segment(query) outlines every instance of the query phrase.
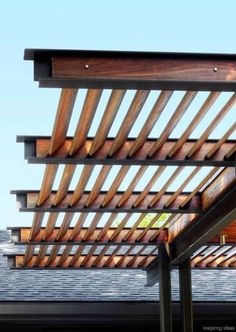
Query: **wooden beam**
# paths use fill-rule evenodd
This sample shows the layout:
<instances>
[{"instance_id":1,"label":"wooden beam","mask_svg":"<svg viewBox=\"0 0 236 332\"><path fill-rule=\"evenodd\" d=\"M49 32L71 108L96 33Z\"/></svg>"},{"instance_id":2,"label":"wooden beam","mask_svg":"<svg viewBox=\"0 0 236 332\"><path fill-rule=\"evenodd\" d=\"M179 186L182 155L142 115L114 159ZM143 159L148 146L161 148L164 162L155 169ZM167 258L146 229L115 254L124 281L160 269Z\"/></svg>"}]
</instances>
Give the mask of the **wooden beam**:
<instances>
[{"instance_id":1,"label":"wooden beam","mask_svg":"<svg viewBox=\"0 0 236 332\"><path fill-rule=\"evenodd\" d=\"M159 279L159 283L160 305L160 331L163 332L171 332L172 330L172 319L171 296L171 274L170 259L168 251L167 253L167 248L165 244L159 244L158 247L158 259Z\"/></svg>"},{"instance_id":2,"label":"wooden beam","mask_svg":"<svg viewBox=\"0 0 236 332\"><path fill-rule=\"evenodd\" d=\"M236 55L212 54L182 53L132 52L102 51L56 50L25 50L25 60L34 60L34 68L35 80L40 81L40 86L54 87L85 88L92 88L153 89L204 90L220 90L231 91L235 90L236 82Z\"/></svg>"},{"instance_id":3,"label":"wooden beam","mask_svg":"<svg viewBox=\"0 0 236 332\"><path fill-rule=\"evenodd\" d=\"M87 199L91 192L85 192L79 201L72 206L69 205L73 192L68 191L68 192L65 198L55 206L53 203L56 192L52 192L48 199L39 207L37 204L39 193L39 191L12 191L11 193L16 195L16 199L19 204L20 211L37 212L114 212L128 212L135 213L133 212L174 213L201 213L202 211L201 207L200 196L197 194L192 198L186 207L180 208L181 203L183 202L190 193L181 193L167 208L164 203L168 202L174 193L170 192L165 192L158 201L150 207L149 205L158 193L156 192L150 192L136 208L133 204L142 192L133 192L127 201L118 208L117 204L125 192L117 192L111 201L103 208L102 203L108 192L100 192L94 202L93 202L88 206L86 206Z\"/></svg>"},{"instance_id":4,"label":"wooden beam","mask_svg":"<svg viewBox=\"0 0 236 332\"><path fill-rule=\"evenodd\" d=\"M236 190L236 185L234 184L221 198L202 215L194 221L187 225L173 241L170 246L171 250L171 258L173 264L180 263L184 261L188 258L197 250L203 245L209 241L221 231L225 227L231 223L236 217L236 208L235 204Z\"/></svg>"},{"instance_id":5,"label":"wooden beam","mask_svg":"<svg viewBox=\"0 0 236 332\"><path fill-rule=\"evenodd\" d=\"M106 139L100 149L93 154L88 156L89 151L93 145L94 139L89 137L85 142L84 145L71 156L69 154L73 138L68 137L58 150L53 155L53 157L49 156L47 152L50 144L50 137L17 136L17 142L24 142L25 148L25 158L31 163L56 164L109 164L118 165L122 164L131 165L158 165L213 166L235 166L235 157L232 155L229 159L225 159L225 155L236 146L236 140L229 140L222 143L218 149L210 158L206 158L208 152L214 148L217 144L219 140L207 140L191 158L187 159L186 156L188 152L195 144L196 140L189 139L179 147L178 151L169 158L168 154L178 141L177 139L168 139L163 145L152 157L148 157L148 152L152 147L156 140L152 139L147 139L135 154L129 157L129 154L135 144L136 138L128 138L117 153L108 158L108 154L115 139Z\"/></svg>"},{"instance_id":6,"label":"wooden beam","mask_svg":"<svg viewBox=\"0 0 236 332\"><path fill-rule=\"evenodd\" d=\"M141 239L137 241L137 239L144 230L147 230L144 227L136 228L128 238L126 237L130 232L131 228L125 226L114 239L112 242L115 243L119 242L124 244L124 245L136 243L137 244L155 244L159 242L167 242L168 238L168 231L166 228L161 230L157 227L150 228ZM93 232L86 241L84 240L85 236L90 228L86 228L84 227L80 229L80 232L75 235L71 241L72 233L74 233L75 227L69 227L60 239L58 243L65 243L69 242L80 243L84 245L95 242L99 245L103 245L107 243L110 243L114 233L117 231L117 227L109 227L103 237L98 240L98 237L103 229L99 227L95 228ZM43 226L31 242L33 243L42 245L49 244L57 244L58 236L61 230L61 227L55 227L52 231L50 235L44 240L45 229ZM12 241L17 244L26 244L30 242L28 242L29 236L31 229L30 227L26 228L12 228ZM155 237L155 241L149 240L153 237Z\"/></svg>"}]
</instances>

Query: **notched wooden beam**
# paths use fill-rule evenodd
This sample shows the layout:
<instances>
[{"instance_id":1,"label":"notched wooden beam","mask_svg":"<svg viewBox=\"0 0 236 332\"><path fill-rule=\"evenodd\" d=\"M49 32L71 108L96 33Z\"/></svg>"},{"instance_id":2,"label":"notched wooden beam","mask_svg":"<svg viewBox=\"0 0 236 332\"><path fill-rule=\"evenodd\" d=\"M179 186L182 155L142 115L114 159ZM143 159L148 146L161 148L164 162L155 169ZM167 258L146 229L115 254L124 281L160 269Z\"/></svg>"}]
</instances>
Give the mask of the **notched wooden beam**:
<instances>
[{"instance_id":1,"label":"notched wooden beam","mask_svg":"<svg viewBox=\"0 0 236 332\"><path fill-rule=\"evenodd\" d=\"M236 162L233 156L229 159L225 159L225 155L236 145L236 140L229 140L222 144L212 157L208 159L206 158L207 152L218 142L215 140L207 140L194 155L189 158L186 158L188 151L193 147L197 140L187 140L172 157L168 157L168 153L176 143L178 139L169 139L163 145L152 157L148 157L149 152L156 140L148 139L138 151L131 157L128 156L135 142L135 139L128 139L118 152L108 158L108 154L113 143L114 139L107 139L99 150L91 155L89 155L90 150L93 143L93 138L89 138L85 141L84 145L71 156L70 153L73 138L67 138L58 150L51 156L48 155L48 152L50 144L50 137L35 137L19 136L17 139L18 142L24 142L25 148L25 158L32 163L55 164L87 164L140 165L163 165L204 166L222 166L229 167L235 166Z\"/></svg>"}]
</instances>

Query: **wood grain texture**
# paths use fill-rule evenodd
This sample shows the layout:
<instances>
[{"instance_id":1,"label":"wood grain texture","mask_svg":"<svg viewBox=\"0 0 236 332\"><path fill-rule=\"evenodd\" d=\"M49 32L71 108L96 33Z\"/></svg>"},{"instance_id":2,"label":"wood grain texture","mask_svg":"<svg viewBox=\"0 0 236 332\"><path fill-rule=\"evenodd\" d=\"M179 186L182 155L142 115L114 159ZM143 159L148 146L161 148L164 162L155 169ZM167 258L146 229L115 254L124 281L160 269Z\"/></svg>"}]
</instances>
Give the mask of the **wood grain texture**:
<instances>
[{"instance_id":1,"label":"wood grain texture","mask_svg":"<svg viewBox=\"0 0 236 332\"><path fill-rule=\"evenodd\" d=\"M34 239L33 238L38 234L39 230L40 231L44 215L44 213L42 213L36 212L35 214L34 212L33 223L32 221L31 231L29 237L29 241Z\"/></svg>"},{"instance_id":2,"label":"wood grain texture","mask_svg":"<svg viewBox=\"0 0 236 332\"><path fill-rule=\"evenodd\" d=\"M103 201L101 205L102 205L102 207L106 206L107 203L113 198L121 184L130 168L130 166L126 165L123 166L122 165L115 179L111 185L108 192Z\"/></svg>"},{"instance_id":3,"label":"wood grain texture","mask_svg":"<svg viewBox=\"0 0 236 332\"><path fill-rule=\"evenodd\" d=\"M171 205L171 204L183 190L195 176L201 169L200 167L196 167L184 181L176 190L174 194L170 197L169 201L164 205L167 207Z\"/></svg>"},{"instance_id":4,"label":"wood grain texture","mask_svg":"<svg viewBox=\"0 0 236 332\"><path fill-rule=\"evenodd\" d=\"M118 213L112 213L107 221L105 225L102 229L97 236L96 240L98 241L102 241L103 238L107 235L109 228L110 228L117 217Z\"/></svg>"},{"instance_id":5,"label":"wood grain texture","mask_svg":"<svg viewBox=\"0 0 236 332\"><path fill-rule=\"evenodd\" d=\"M65 139L69 125L72 113L76 98L77 94L77 89L62 89L59 103L56 116L49 148L48 153L50 155L52 155L63 143Z\"/></svg>"},{"instance_id":6,"label":"wood grain texture","mask_svg":"<svg viewBox=\"0 0 236 332\"><path fill-rule=\"evenodd\" d=\"M86 213L81 213L73 229L73 231L70 236L70 240L72 241L73 240L77 237L81 230L87 217L88 217L88 214Z\"/></svg>"},{"instance_id":7,"label":"wood grain texture","mask_svg":"<svg viewBox=\"0 0 236 332\"><path fill-rule=\"evenodd\" d=\"M111 165L104 165L101 169L99 174L93 187L90 193L87 198L85 205L86 206L87 206L91 205L98 196L102 187L110 172L112 167Z\"/></svg>"},{"instance_id":8,"label":"wood grain texture","mask_svg":"<svg viewBox=\"0 0 236 332\"><path fill-rule=\"evenodd\" d=\"M210 59L197 57L183 57L169 54L169 56L162 55L150 56L125 56L119 57L114 54L112 57L99 55L99 57L91 56L69 56L65 57L61 56L52 58L52 78L76 78L80 79L84 78L99 79L108 79L117 80L121 79L142 81L149 80L153 81L158 80L170 81L175 80L180 81L196 82L200 85L202 81L206 82L223 81L230 81L236 79L236 68L235 61L229 61L214 58ZM214 68L220 69L214 72Z\"/></svg>"},{"instance_id":9,"label":"wood grain texture","mask_svg":"<svg viewBox=\"0 0 236 332\"><path fill-rule=\"evenodd\" d=\"M150 113L135 141L131 148L129 152L129 157L131 157L142 147L152 130L158 119L162 113L169 100L173 93L173 91L161 91L161 92Z\"/></svg>"},{"instance_id":10,"label":"wood grain texture","mask_svg":"<svg viewBox=\"0 0 236 332\"><path fill-rule=\"evenodd\" d=\"M141 166L130 183L127 189L120 199L117 203L117 206L120 207L129 199L132 194L132 193L134 189L138 183L139 181L142 177L147 169L147 166Z\"/></svg>"},{"instance_id":11,"label":"wood grain texture","mask_svg":"<svg viewBox=\"0 0 236 332\"><path fill-rule=\"evenodd\" d=\"M48 217L47 223L45 229L44 233L43 238L44 241L48 239L48 238L52 233L55 227L57 219L58 219L59 213L50 213Z\"/></svg>"},{"instance_id":12,"label":"wood grain texture","mask_svg":"<svg viewBox=\"0 0 236 332\"><path fill-rule=\"evenodd\" d=\"M151 190L151 189L160 177L166 168L165 166L160 166L153 175L140 194L137 198L135 202L133 204L134 207L137 207L145 198L149 193Z\"/></svg>"},{"instance_id":13,"label":"wood grain texture","mask_svg":"<svg viewBox=\"0 0 236 332\"><path fill-rule=\"evenodd\" d=\"M31 192L27 194L27 205L22 208L22 211L41 212L71 212L69 213L81 212L85 213L92 212L97 212L101 213L108 212L126 212L130 213L139 212L151 213L161 209L165 213L179 213L180 207L191 195L191 201L188 206L181 210L184 213L201 213L201 203L199 195L192 195L192 192L182 193L177 197L170 207L165 207L165 204L173 194L173 192L167 192L160 194L157 192L151 192L141 201L137 207L134 207L134 203L138 198L142 192L133 192L125 203L120 207L116 206L125 193L123 192L117 192L111 201L103 208L101 204L108 192L100 192L94 202L88 206L85 205L91 192L85 192L80 201L73 205L73 208L68 206L74 192L68 192L64 199L56 206L53 205L55 193L52 193L47 201L39 208L36 205L36 201L38 196L38 192ZM161 192L163 192L165 188L161 188Z\"/></svg>"},{"instance_id":14,"label":"wood grain texture","mask_svg":"<svg viewBox=\"0 0 236 332\"><path fill-rule=\"evenodd\" d=\"M82 148L73 155L73 157L68 157L70 147L72 139L68 138L58 151L54 155L52 159L47 156L47 150L49 141L47 138L43 139L43 138L36 139L37 151L36 157L34 156L28 160L40 163L49 163L82 164L95 164L132 165L176 165L179 163L183 162L187 165L212 165L217 166L217 163L221 162L222 166L226 166L224 157L231 148L235 148L236 142L235 140L229 140L222 144L221 148L209 159L204 158L208 152L217 142L217 140L207 140L192 157L186 160L186 156L189 151L195 144L198 140L187 140L170 159L167 154L175 145L178 140L174 139L168 139L163 145L152 157L148 158L148 153L153 146L154 140L150 139L146 140L141 148L131 157L127 157L136 139L128 139L122 146L117 153L108 158L108 153L113 143L113 139L107 139L99 150L92 156L88 158L88 152L92 143L92 139L87 139Z\"/></svg>"},{"instance_id":15,"label":"wood grain texture","mask_svg":"<svg viewBox=\"0 0 236 332\"><path fill-rule=\"evenodd\" d=\"M102 94L102 90L96 89L89 89L86 96L80 118L75 131L73 140L70 149L69 154L72 155L78 149L83 145L88 133L93 119L99 102Z\"/></svg>"},{"instance_id":16,"label":"wood grain texture","mask_svg":"<svg viewBox=\"0 0 236 332\"><path fill-rule=\"evenodd\" d=\"M236 121L226 132L222 137L210 150L206 155L206 159L207 157L208 159L212 157L216 152L227 140L230 136L236 129ZM226 155L227 157L227 154Z\"/></svg>"},{"instance_id":17,"label":"wood grain texture","mask_svg":"<svg viewBox=\"0 0 236 332\"><path fill-rule=\"evenodd\" d=\"M187 203L191 202L190 201L194 196L208 181L213 178L217 171L219 171L219 168L215 167L208 173L208 174L192 191L181 204L181 207L184 207Z\"/></svg>"},{"instance_id":18,"label":"wood grain texture","mask_svg":"<svg viewBox=\"0 0 236 332\"><path fill-rule=\"evenodd\" d=\"M76 187L74 191L70 203L69 201L69 206L73 206L82 196L85 190L85 188L88 182L95 165L85 165L82 170L80 178Z\"/></svg>"},{"instance_id":19,"label":"wood grain texture","mask_svg":"<svg viewBox=\"0 0 236 332\"><path fill-rule=\"evenodd\" d=\"M91 146L89 152L90 156L94 154L104 143L115 118L120 107L122 101L124 97L126 91L124 90L113 90L110 97L106 107L102 118Z\"/></svg>"},{"instance_id":20,"label":"wood grain texture","mask_svg":"<svg viewBox=\"0 0 236 332\"><path fill-rule=\"evenodd\" d=\"M155 152L159 150L167 140L169 136L176 126L190 105L197 94L197 92L193 91L187 91L183 97L177 108L162 132L159 138L153 145L151 149L148 154L149 157L152 157L155 153Z\"/></svg>"},{"instance_id":21,"label":"wood grain texture","mask_svg":"<svg viewBox=\"0 0 236 332\"><path fill-rule=\"evenodd\" d=\"M188 158L190 158L202 145L220 122L226 115L236 102L236 93L234 93L223 107L219 113L217 114L209 125L205 130L193 147L190 150L187 155Z\"/></svg>"},{"instance_id":22,"label":"wood grain texture","mask_svg":"<svg viewBox=\"0 0 236 332\"><path fill-rule=\"evenodd\" d=\"M55 206L66 196L68 189L74 174L76 167L76 165L66 165L64 168L63 174L61 180L56 194L54 199L53 204Z\"/></svg>"},{"instance_id":23,"label":"wood grain texture","mask_svg":"<svg viewBox=\"0 0 236 332\"><path fill-rule=\"evenodd\" d=\"M215 102L221 93L215 91L210 93L198 112L197 113L184 131L182 135L181 136L170 150L168 153L168 157L170 158L179 150L180 150L183 145L187 140L191 134L198 125L202 119Z\"/></svg>"},{"instance_id":24,"label":"wood grain texture","mask_svg":"<svg viewBox=\"0 0 236 332\"><path fill-rule=\"evenodd\" d=\"M56 238L56 241L58 241L62 240L63 237L67 231L69 227L73 217L73 213L66 213L64 217L60 228Z\"/></svg>"},{"instance_id":25,"label":"wood grain texture","mask_svg":"<svg viewBox=\"0 0 236 332\"><path fill-rule=\"evenodd\" d=\"M149 94L149 91L145 90L139 90L141 91L137 91L129 108L122 123L109 151L109 156L112 156L124 143L125 142L132 127L143 107Z\"/></svg>"},{"instance_id":26,"label":"wood grain texture","mask_svg":"<svg viewBox=\"0 0 236 332\"><path fill-rule=\"evenodd\" d=\"M150 203L149 206L151 206L151 207L158 202L167 190L171 184L172 184L179 174L183 171L184 167L177 167L177 168L171 176L166 182L160 190L155 196Z\"/></svg>"},{"instance_id":27,"label":"wood grain texture","mask_svg":"<svg viewBox=\"0 0 236 332\"><path fill-rule=\"evenodd\" d=\"M38 198L37 205L39 206L47 199L51 192L54 181L57 173L58 167L60 165L52 165L48 164L50 165L46 165L45 171L41 187L40 193Z\"/></svg>"}]
</instances>

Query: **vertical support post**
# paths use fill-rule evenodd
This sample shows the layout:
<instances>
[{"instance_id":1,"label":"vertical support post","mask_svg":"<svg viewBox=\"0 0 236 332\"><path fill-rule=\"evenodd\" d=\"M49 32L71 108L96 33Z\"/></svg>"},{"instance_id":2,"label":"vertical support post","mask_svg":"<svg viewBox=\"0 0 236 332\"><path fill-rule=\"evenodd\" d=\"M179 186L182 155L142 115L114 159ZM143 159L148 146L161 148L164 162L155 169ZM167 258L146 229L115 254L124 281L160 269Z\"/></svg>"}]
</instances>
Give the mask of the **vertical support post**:
<instances>
[{"instance_id":1,"label":"vertical support post","mask_svg":"<svg viewBox=\"0 0 236 332\"><path fill-rule=\"evenodd\" d=\"M180 294L180 305L181 309L182 327L182 331L185 332L192 332L193 330L193 323L192 302L192 294L191 273L191 267L190 258L187 259L187 260L180 264L179 265L179 272Z\"/></svg>"},{"instance_id":2,"label":"vertical support post","mask_svg":"<svg viewBox=\"0 0 236 332\"><path fill-rule=\"evenodd\" d=\"M171 276L170 259L167 250L166 246L163 242L158 245L158 251L159 273L159 281L160 303L160 331L163 332L172 332L172 321L171 298Z\"/></svg>"}]
</instances>

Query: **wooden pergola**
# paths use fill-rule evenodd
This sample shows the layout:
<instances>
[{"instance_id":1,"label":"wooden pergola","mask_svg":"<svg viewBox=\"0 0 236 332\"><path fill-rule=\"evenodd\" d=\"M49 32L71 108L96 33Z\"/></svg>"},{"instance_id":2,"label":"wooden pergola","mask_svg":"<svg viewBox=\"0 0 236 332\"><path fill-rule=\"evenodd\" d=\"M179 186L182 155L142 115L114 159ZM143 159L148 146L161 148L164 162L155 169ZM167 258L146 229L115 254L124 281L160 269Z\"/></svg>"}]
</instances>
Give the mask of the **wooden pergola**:
<instances>
[{"instance_id":1,"label":"wooden pergola","mask_svg":"<svg viewBox=\"0 0 236 332\"><path fill-rule=\"evenodd\" d=\"M218 54L151 53L133 52L49 50L25 50L25 59L34 61L34 77L42 87L62 89L51 137L19 136L16 141L24 143L26 160L31 163L46 165L41 188L33 191L13 190L22 211L35 213L31 227L12 228L12 238L15 244L27 246L24 255L9 255L8 259L10 268L35 269L141 269L147 270L147 285L153 285L159 280L161 331L171 331L171 269L179 268L181 301L184 331L192 331L191 269L235 269L236 263L236 141L230 138L236 129L235 113L236 93L236 56ZM76 98L80 98L80 111L75 121ZM222 134L217 138L211 139L212 132L219 127ZM74 136L67 136L69 126L75 124ZM214 114L213 118L206 118L213 108ZM80 90L86 92L83 98ZM76 185L71 189L72 181ZM159 131L155 130L159 124Z\"/></svg>"}]
</instances>

